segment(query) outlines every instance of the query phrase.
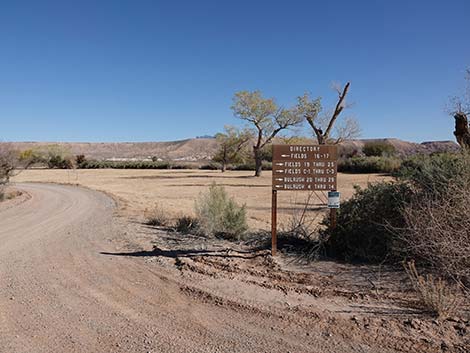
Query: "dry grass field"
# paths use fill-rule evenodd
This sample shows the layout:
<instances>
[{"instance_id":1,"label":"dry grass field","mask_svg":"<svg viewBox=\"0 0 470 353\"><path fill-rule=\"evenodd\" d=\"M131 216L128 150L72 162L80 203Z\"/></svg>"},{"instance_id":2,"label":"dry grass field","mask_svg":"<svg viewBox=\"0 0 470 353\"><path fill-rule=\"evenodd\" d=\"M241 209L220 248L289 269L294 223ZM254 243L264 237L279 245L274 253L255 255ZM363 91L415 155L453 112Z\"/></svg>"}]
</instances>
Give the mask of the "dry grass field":
<instances>
[{"instance_id":1,"label":"dry grass field","mask_svg":"<svg viewBox=\"0 0 470 353\"><path fill-rule=\"evenodd\" d=\"M229 171L225 173L217 171L182 170L51 170L36 169L24 171L14 178L14 182L48 182L70 184L77 184L111 194L120 201L120 211L131 217L142 217L146 209L150 209L157 203L173 217L183 214L192 214L196 198L214 182L225 187L228 193L240 203L246 203L250 227L254 229L268 229L270 225L271 195L271 172L265 171L260 178L252 177L253 171ZM348 198L353 194L354 185L365 186L370 182L376 182L388 178L380 175L364 174L338 174L338 189L342 194L342 199ZM307 192L280 191L278 200L280 224L285 223L294 209L301 209L306 196ZM313 197L312 201L318 207L321 203L317 197Z\"/></svg>"}]
</instances>

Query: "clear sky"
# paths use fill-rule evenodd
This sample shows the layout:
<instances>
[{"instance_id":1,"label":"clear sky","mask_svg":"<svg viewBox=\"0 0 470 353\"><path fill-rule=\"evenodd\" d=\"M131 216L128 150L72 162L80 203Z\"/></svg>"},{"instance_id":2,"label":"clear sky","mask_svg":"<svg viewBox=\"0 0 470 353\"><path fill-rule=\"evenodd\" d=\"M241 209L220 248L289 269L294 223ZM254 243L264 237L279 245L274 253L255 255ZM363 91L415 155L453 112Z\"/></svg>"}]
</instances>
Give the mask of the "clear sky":
<instances>
[{"instance_id":1,"label":"clear sky","mask_svg":"<svg viewBox=\"0 0 470 353\"><path fill-rule=\"evenodd\" d=\"M155 141L180 139L218 132L227 124L239 124L230 109L234 91L259 89L267 96L276 97L280 104L287 106L295 102L295 97L307 91L328 101L336 97L329 83L351 81L350 98L356 105L347 113L357 118L363 130L362 137L395 137L416 141L453 139L453 121L444 111L447 98L462 89L464 69L470 65L470 0L409 0L263 1L259 0L207 1L82 0L78 1L0 1L0 139L23 141Z\"/></svg>"}]
</instances>

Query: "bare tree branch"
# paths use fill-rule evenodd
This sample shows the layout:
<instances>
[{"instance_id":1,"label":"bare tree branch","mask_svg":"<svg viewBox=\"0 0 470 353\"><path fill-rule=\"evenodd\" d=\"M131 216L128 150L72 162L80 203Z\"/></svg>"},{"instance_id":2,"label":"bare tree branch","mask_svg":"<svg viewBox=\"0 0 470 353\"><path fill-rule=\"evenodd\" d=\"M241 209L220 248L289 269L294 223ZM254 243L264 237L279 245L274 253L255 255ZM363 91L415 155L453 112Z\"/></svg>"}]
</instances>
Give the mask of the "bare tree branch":
<instances>
[{"instance_id":1,"label":"bare tree branch","mask_svg":"<svg viewBox=\"0 0 470 353\"><path fill-rule=\"evenodd\" d=\"M325 132L324 136L328 139L334 124L338 117L340 115L344 108L344 103L350 86L350 82L348 82L345 86L342 92L342 93L339 94L339 98L337 103L332 117L331 118L327 128Z\"/></svg>"},{"instance_id":2,"label":"bare tree branch","mask_svg":"<svg viewBox=\"0 0 470 353\"><path fill-rule=\"evenodd\" d=\"M321 99L317 98L313 100L310 99L308 94L298 97L298 101L297 108L303 115L305 119L312 129L319 144L331 143L330 137L332 133L332 130L343 110L349 106L346 103L346 98L348 94L350 84L349 82L341 89L340 85L336 83L332 83L332 87L338 94L338 100L333 111L320 115L322 109L321 104ZM337 130L338 135L336 143L338 143L346 139L356 137L360 130L356 121L350 120L346 120L346 124Z\"/></svg>"}]
</instances>

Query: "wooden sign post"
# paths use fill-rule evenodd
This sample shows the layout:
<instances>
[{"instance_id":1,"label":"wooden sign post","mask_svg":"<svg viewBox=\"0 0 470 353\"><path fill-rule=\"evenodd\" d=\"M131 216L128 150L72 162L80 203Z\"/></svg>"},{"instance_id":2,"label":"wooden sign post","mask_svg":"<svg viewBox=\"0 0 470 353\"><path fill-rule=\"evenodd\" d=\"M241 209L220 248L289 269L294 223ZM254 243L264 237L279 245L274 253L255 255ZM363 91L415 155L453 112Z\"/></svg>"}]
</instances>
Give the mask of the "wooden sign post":
<instances>
[{"instance_id":1,"label":"wooden sign post","mask_svg":"<svg viewBox=\"0 0 470 353\"><path fill-rule=\"evenodd\" d=\"M337 146L329 145L273 145L272 180L272 255L275 256L277 251L277 192L280 190L295 191L336 191L337 185Z\"/></svg>"}]
</instances>

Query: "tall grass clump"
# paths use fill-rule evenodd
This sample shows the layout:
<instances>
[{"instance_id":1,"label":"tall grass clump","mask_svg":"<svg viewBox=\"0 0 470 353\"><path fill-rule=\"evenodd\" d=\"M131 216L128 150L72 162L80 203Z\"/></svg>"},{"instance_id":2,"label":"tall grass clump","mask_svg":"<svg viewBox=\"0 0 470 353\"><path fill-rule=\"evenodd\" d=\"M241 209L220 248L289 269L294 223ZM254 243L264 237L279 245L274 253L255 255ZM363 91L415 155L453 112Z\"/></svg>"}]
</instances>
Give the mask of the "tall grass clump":
<instances>
[{"instance_id":1,"label":"tall grass clump","mask_svg":"<svg viewBox=\"0 0 470 353\"><path fill-rule=\"evenodd\" d=\"M168 225L170 220L168 216L166 211L158 204L155 204L153 208L149 209L146 209L145 212L146 224L152 226L166 226Z\"/></svg>"},{"instance_id":2,"label":"tall grass clump","mask_svg":"<svg viewBox=\"0 0 470 353\"><path fill-rule=\"evenodd\" d=\"M222 236L229 239L236 239L240 240L244 235L248 229L246 217L246 210L245 205L239 206L233 198L229 197L225 190L222 186L217 186L215 183L210 186L208 191L199 195L195 205L196 217L198 221L198 226L201 233L208 236Z\"/></svg>"}]
</instances>

